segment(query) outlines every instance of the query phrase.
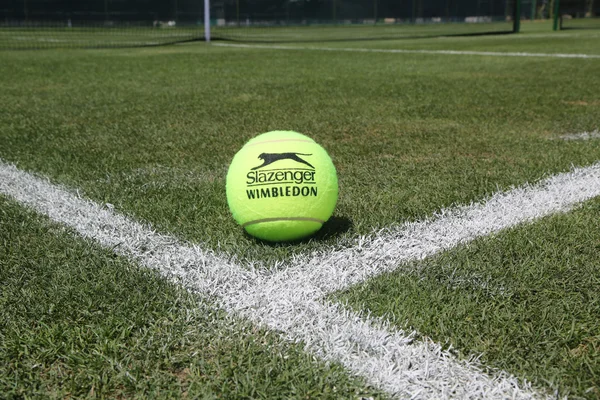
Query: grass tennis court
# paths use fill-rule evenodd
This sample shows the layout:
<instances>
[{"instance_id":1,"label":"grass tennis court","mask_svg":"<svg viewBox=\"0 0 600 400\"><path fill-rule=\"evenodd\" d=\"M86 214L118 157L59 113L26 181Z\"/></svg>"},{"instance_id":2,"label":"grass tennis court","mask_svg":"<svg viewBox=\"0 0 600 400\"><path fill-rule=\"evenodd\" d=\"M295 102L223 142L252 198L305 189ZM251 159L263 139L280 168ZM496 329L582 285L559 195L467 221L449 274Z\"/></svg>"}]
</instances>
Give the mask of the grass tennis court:
<instances>
[{"instance_id":1,"label":"grass tennis court","mask_svg":"<svg viewBox=\"0 0 600 400\"><path fill-rule=\"evenodd\" d=\"M546 219L532 226L512 230L501 235L485 239L414 266L412 271L387 274L343 294L338 300L348 302L358 308L367 308L380 315L390 317L397 325L416 327L427 335L454 348L461 355L481 354L486 364L532 379L550 383L565 395L594 398L600 395L597 384L600 352L597 317L600 312L598 289L598 201L594 201L575 212Z\"/></svg>"},{"instance_id":2,"label":"grass tennis court","mask_svg":"<svg viewBox=\"0 0 600 400\"><path fill-rule=\"evenodd\" d=\"M124 396L168 398L179 397L184 393L191 397L317 397L331 398L379 394L376 390L365 388L364 383L348 377L340 366L318 364L297 345L288 345L274 335L215 311L184 290L130 264L108 251L96 248L81 240L76 240L64 229L20 208L15 204L2 199L0 215L0 240L3 245L0 251L0 273L3 289L1 298L3 323L0 380L3 397L117 397Z\"/></svg>"},{"instance_id":3,"label":"grass tennis court","mask_svg":"<svg viewBox=\"0 0 600 400\"><path fill-rule=\"evenodd\" d=\"M497 21L485 23L439 23L417 24L409 23L387 24L383 23L347 24L330 24L299 26L270 27L236 26L214 27L212 31L215 39L238 40L253 42L309 42L370 40L383 39L394 39L428 37L448 35L474 35L484 33L508 33L512 31L512 23L508 21Z\"/></svg>"},{"instance_id":4,"label":"grass tennis court","mask_svg":"<svg viewBox=\"0 0 600 400\"><path fill-rule=\"evenodd\" d=\"M564 19L562 21L562 29L600 29L600 18L594 18Z\"/></svg>"},{"instance_id":5,"label":"grass tennis court","mask_svg":"<svg viewBox=\"0 0 600 400\"><path fill-rule=\"evenodd\" d=\"M513 22L496 18L492 21L467 23L461 22L418 23L363 23L359 24L324 22L307 25L290 23L286 25L252 25L246 26L242 23L211 27L211 38L216 41L256 43L308 43L323 42L360 43L364 41L445 37L471 37L481 39L488 35L500 37L513 31ZM83 23L75 27L67 27L64 21L50 23L42 23L38 26L25 27L19 26L0 26L0 49L96 48L125 48L166 45L191 41L204 41L204 25L185 25L174 27L133 26L116 24L109 27L93 22ZM547 21L524 22L524 29L530 33L536 32L545 33L550 32L548 20ZM596 19L585 19L581 21L577 19L565 22L565 27L595 27Z\"/></svg>"},{"instance_id":6,"label":"grass tennis court","mask_svg":"<svg viewBox=\"0 0 600 400\"><path fill-rule=\"evenodd\" d=\"M126 47L134 47L153 46L184 42L190 40L196 40L202 32L198 27L170 29L160 29L148 27L136 27L132 28L124 27L105 28L96 26L68 28L64 26L49 25L31 28L22 28L18 27L0 28L0 49L12 48L25 49L67 48Z\"/></svg>"},{"instance_id":7,"label":"grass tennis court","mask_svg":"<svg viewBox=\"0 0 600 400\"><path fill-rule=\"evenodd\" d=\"M494 194L600 161L599 140L563 140L561 136L600 130L600 38L597 29L551 32L536 23L524 25L524 34L336 42L287 43L281 48L217 46L199 42L170 46L120 49L3 51L0 66L0 160L37 175L130 218L150 224L159 232L199 246L248 270L258 266L280 271L299 257L353 247L358 239L414 221L425 221L441 210L484 201ZM213 310L212 299L187 292L87 239L29 211L10 198L0 194L0 301L4 324L0 332L0 359L10 360L0 372L0 392L32 396L181 397L207 394L227 398L354 398L390 395L335 362L329 363L251 322ZM597 265L597 199L575 210L516 227L410 263L330 297L351 310L370 311L391 321L393 329L415 330L415 343L431 340L449 347L458 360L480 356L482 369L504 370L522 382L532 382L534 392L585 398L600 397L598 337L600 274ZM341 193L334 217L314 238L291 244L268 244L250 238L231 219L225 197L225 177L230 159L247 140L260 133L285 128L309 135L326 148L337 167ZM456 54L384 52L389 50L432 51L456 50ZM550 54L586 55L590 58L557 58ZM521 56L476 54L481 52L517 53Z\"/></svg>"}]
</instances>

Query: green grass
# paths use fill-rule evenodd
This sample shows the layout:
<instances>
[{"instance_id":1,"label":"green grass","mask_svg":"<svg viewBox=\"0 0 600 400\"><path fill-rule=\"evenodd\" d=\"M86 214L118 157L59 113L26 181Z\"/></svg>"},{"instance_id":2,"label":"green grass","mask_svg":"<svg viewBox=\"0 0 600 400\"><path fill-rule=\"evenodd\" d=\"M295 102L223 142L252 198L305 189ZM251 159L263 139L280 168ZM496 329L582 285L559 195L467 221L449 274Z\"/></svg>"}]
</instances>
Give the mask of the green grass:
<instances>
[{"instance_id":1,"label":"green grass","mask_svg":"<svg viewBox=\"0 0 600 400\"><path fill-rule=\"evenodd\" d=\"M523 22L522 26L524 33L511 35L501 35L479 36L456 38L425 38L417 40L375 40L368 43L368 47L380 49L434 50L441 50L509 52L583 54L600 55L600 49L597 44L600 32L596 30L584 31L567 31L551 32L548 28L547 22ZM347 42L331 42L326 44L327 47L360 48L365 47L365 43L354 41ZM298 43L291 43L285 45L302 47L314 44ZM542 77L546 76L542 71Z\"/></svg>"},{"instance_id":2,"label":"green grass","mask_svg":"<svg viewBox=\"0 0 600 400\"><path fill-rule=\"evenodd\" d=\"M485 365L507 371L534 382L538 387L558 389L561 394L576 398L600 398L600 200L594 200L573 212L546 218L532 225L524 226L465 245L419 263L415 263L333 296L358 310L369 310L375 315L384 316L401 328L414 327L422 335L452 347L462 358L480 354Z\"/></svg>"},{"instance_id":3,"label":"green grass","mask_svg":"<svg viewBox=\"0 0 600 400\"><path fill-rule=\"evenodd\" d=\"M599 129L600 60L337 52L224 48L197 43L178 46L106 50L5 51L0 64L0 158L65 185L98 202L114 204L116 211L153 224L155 229L239 258L269 262L333 245L392 225L425 218L441 208L478 201L495 192L600 160L600 141L560 141L559 135ZM275 336L210 310L210 305L98 248L0 198L0 392L13 396L82 397L142 397L204 394L208 397L349 397L374 391L347 377L339 366L318 364L298 346L282 344ZM363 305L405 327L406 321L424 335L454 346L462 357L483 352L483 362L535 381L542 388L554 386L574 396L598 398L598 298L599 202L594 201L574 213L548 218L535 225L515 229L411 266L413 273L388 275L339 296L361 310ZM315 238L299 243L271 245L248 238L230 216L225 199L225 177L230 160L248 139L264 131L290 129L311 135L329 151L339 172L340 196L334 219ZM552 32L540 23L523 24L523 35L433 38L359 42L295 44L301 46L600 54L596 30Z\"/></svg>"},{"instance_id":4,"label":"green grass","mask_svg":"<svg viewBox=\"0 0 600 400\"><path fill-rule=\"evenodd\" d=\"M16 28L0 27L0 50L13 49L91 48L155 46L159 45L189 41L203 37L204 33L201 27L154 28L145 26L116 26L109 28L98 26L92 23L85 27L75 27L71 28L55 23L49 23L44 26L25 28Z\"/></svg>"},{"instance_id":5,"label":"green grass","mask_svg":"<svg viewBox=\"0 0 600 400\"><path fill-rule=\"evenodd\" d=\"M494 192L600 159L599 142L566 142L555 139L562 134L598 129L600 64L597 60L349 53L218 48L199 44L175 47L101 51L26 51L5 53L0 69L3 95L0 99L0 157L75 188L95 200L113 204L120 211L153 223L157 228L216 249L250 258L276 259L335 241L336 237L350 237L404 221L422 218L441 208L481 199ZM259 133L279 129L292 129L312 136L329 151L339 171L340 196L336 213L337 221L312 243L272 246L249 239L230 217L225 199L224 180L229 161L246 140ZM469 46L495 50L486 44L489 38L436 39L437 46L448 48ZM503 36L493 39L517 52L529 41ZM589 43L573 36L568 42L573 52L585 51ZM396 47L419 46L420 41L395 41Z\"/></svg>"},{"instance_id":6,"label":"green grass","mask_svg":"<svg viewBox=\"0 0 600 400\"><path fill-rule=\"evenodd\" d=\"M299 26L292 23L288 26L212 26L211 31L212 38L218 40L252 41L261 42L313 42L412 38L448 35L469 35L481 33L508 32L512 30L512 22L472 23L388 24L348 24L323 21L309 26ZM153 46L164 44L182 42L196 39L203 40L204 34L204 26L190 26L162 28L154 28L150 26L140 26L116 25L112 27L104 27L95 23L80 22L78 26L70 28L60 23L49 23L34 27L0 27L0 49L81 48Z\"/></svg>"},{"instance_id":7,"label":"green grass","mask_svg":"<svg viewBox=\"0 0 600 400\"><path fill-rule=\"evenodd\" d=\"M136 267L107 250L99 249L58 226L0 197L0 393L4 399L31 398L235 398L277 398L284 399L381 397L379 393L347 375L341 367L333 363L324 365L302 351L302 346L283 343L277 336L210 309L211 305L201 301L178 286L167 282L153 272Z\"/></svg>"},{"instance_id":8,"label":"green grass","mask_svg":"<svg viewBox=\"0 0 600 400\"><path fill-rule=\"evenodd\" d=\"M317 25L301 26L274 26L252 27L237 26L214 27L211 31L214 38L228 40L258 42L315 42L365 40L416 38L449 35L470 35L488 33L512 32L513 22L499 21L487 23L465 23L387 24L380 22L376 24L366 24L322 23Z\"/></svg>"},{"instance_id":9,"label":"green grass","mask_svg":"<svg viewBox=\"0 0 600 400\"><path fill-rule=\"evenodd\" d=\"M562 29L600 29L600 19L597 15L596 17L582 18L571 18L573 19L564 18L562 22Z\"/></svg>"}]
</instances>

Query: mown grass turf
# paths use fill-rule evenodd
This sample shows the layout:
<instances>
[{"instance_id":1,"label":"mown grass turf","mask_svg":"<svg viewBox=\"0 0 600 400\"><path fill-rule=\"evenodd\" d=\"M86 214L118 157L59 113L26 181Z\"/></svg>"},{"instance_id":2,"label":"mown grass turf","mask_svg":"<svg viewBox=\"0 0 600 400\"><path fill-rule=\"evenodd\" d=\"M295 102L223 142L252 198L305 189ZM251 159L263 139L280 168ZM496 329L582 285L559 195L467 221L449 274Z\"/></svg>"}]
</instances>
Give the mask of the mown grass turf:
<instances>
[{"instance_id":1,"label":"mown grass turf","mask_svg":"<svg viewBox=\"0 0 600 400\"><path fill-rule=\"evenodd\" d=\"M460 356L480 355L484 364L507 371L534 382L538 387L557 389L561 395L568 395L572 398L600 398L600 200L594 200L573 212L548 217L532 225L518 227L494 236L480 239L419 263L412 264L336 295L337 300L347 302L358 310L367 310L387 318L400 327L415 327L420 334L453 347Z\"/></svg>"},{"instance_id":2,"label":"mown grass turf","mask_svg":"<svg viewBox=\"0 0 600 400\"><path fill-rule=\"evenodd\" d=\"M50 23L34 28L14 28L0 27L0 50L23 49L92 48L151 46L182 42L198 39L203 36L203 29L199 27L175 28L154 28L146 26L116 26L108 28L91 24L86 27L69 28L63 23Z\"/></svg>"},{"instance_id":3,"label":"mown grass turf","mask_svg":"<svg viewBox=\"0 0 600 400\"><path fill-rule=\"evenodd\" d=\"M380 397L378 392L347 376L343 369L335 364L324 365L302 351L301 346L284 344L277 336L210 309L209 305L151 272L131 265L125 260L73 236L64 228L39 217L0 197L0 392L3 399L36 398L204 398L281 398L357 398L362 395Z\"/></svg>"},{"instance_id":4,"label":"mown grass turf","mask_svg":"<svg viewBox=\"0 0 600 400\"><path fill-rule=\"evenodd\" d=\"M316 42L365 40L415 38L449 35L468 35L502 33L507 33L513 30L513 22L506 21L483 23L437 23L415 24L406 23L402 24L347 24L323 21L325 23L306 26L275 26L237 27L233 26L215 27L211 29L213 39L230 40L244 42L273 42L277 43L290 42Z\"/></svg>"},{"instance_id":5,"label":"mown grass turf","mask_svg":"<svg viewBox=\"0 0 600 400\"><path fill-rule=\"evenodd\" d=\"M574 53L600 55L600 49L597 42L600 36L600 30L576 30L552 32L552 21L522 21L521 26L522 33L506 35L489 35L458 37L424 38L417 40L374 40L367 43L358 41L332 42L322 44L327 47L362 48L424 50L445 50L495 52L556 53L570 54ZM311 43L286 43L285 46L314 47Z\"/></svg>"},{"instance_id":6,"label":"mown grass turf","mask_svg":"<svg viewBox=\"0 0 600 400\"><path fill-rule=\"evenodd\" d=\"M120 211L152 223L159 229L243 257L270 260L334 242L336 237L350 237L403 221L422 218L441 208L484 198L493 192L600 159L600 143L554 140L561 134L598 129L600 60L532 58L261 50L189 45L165 48L99 51L40 51L4 52L0 72L3 95L0 99L0 157L74 187L95 200L112 204ZM247 238L229 215L225 198L225 173L232 157L245 141L262 131L292 129L312 136L329 151L339 171L340 197L334 220L312 243L272 246ZM490 38L436 38L437 46L451 49L466 42L484 49ZM577 53L586 50L589 43L575 37L559 40ZM521 51L521 40L495 38L513 51ZM419 45L420 41L397 41L396 46Z\"/></svg>"},{"instance_id":7,"label":"mown grass turf","mask_svg":"<svg viewBox=\"0 0 600 400\"><path fill-rule=\"evenodd\" d=\"M211 26L211 37L215 40L225 40L263 42L313 42L412 38L448 35L461 35L486 34L512 31L513 23L506 21L487 23L387 24L345 24L324 21L310 26L303 26L297 22L290 22L290 26ZM36 27L0 27L0 49L30 49L120 47L151 46L197 40L204 40L204 26L162 27L117 25L110 27L105 27L91 23L79 23L77 27L67 28L66 22L42 23Z\"/></svg>"},{"instance_id":8,"label":"mown grass turf","mask_svg":"<svg viewBox=\"0 0 600 400\"><path fill-rule=\"evenodd\" d=\"M569 30L573 30L590 29L596 30L600 29L600 19L597 14L593 17L583 18L573 18L571 19L567 18L563 18L562 23L562 29Z\"/></svg>"}]
</instances>

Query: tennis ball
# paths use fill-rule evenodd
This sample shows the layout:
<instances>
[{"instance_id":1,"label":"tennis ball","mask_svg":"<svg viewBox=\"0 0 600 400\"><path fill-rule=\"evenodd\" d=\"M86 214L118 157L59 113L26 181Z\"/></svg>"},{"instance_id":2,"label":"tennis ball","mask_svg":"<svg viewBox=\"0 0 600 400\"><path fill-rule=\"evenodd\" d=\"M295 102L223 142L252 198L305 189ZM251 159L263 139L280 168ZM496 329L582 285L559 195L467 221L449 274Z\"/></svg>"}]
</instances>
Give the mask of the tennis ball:
<instances>
[{"instance_id":1,"label":"tennis ball","mask_svg":"<svg viewBox=\"0 0 600 400\"><path fill-rule=\"evenodd\" d=\"M247 142L234 157L228 170L226 181L227 202L234 218L249 234L263 240L277 242L294 240L310 236L320 229L333 213L338 195L338 184L336 171L331 159L325 150L311 138L293 131L273 131L259 135Z\"/></svg>"}]
</instances>

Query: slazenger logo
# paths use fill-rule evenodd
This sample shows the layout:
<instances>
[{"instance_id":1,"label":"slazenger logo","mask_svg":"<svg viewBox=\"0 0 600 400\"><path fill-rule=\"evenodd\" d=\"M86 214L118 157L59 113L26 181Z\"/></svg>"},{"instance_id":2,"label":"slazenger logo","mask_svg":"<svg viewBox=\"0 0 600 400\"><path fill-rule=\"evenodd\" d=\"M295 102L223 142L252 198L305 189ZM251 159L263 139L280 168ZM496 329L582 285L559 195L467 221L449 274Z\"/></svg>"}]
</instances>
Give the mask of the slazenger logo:
<instances>
[{"instance_id":1,"label":"slazenger logo","mask_svg":"<svg viewBox=\"0 0 600 400\"><path fill-rule=\"evenodd\" d=\"M262 160L262 164L252 168L246 175L247 193L248 199L254 199L278 197L297 196L317 196L317 189L315 179L316 170L312 164L301 157L308 157L312 155L303 153L293 152L288 152L284 153L262 153L257 157ZM277 163L270 168L265 168L281 160L291 160L299 164L295 167L277 168Z\"/></svg>"},{"instance_id":2,"label":"slazenger logo","mask_svg":"<svg viewBox=\"0 0 600 400\"><path fill-rule=\"evenodd\" d=\"M298 184L309 183L314 183L315 175L315 170L313 165L299 156L311 156L311 154L298 153L294 152L287 152L285 153L262 153L257 157L263 161L262 165L254 167L247 174L247 180L246 182L248 186L282 183ZM278 161L287 159L292 160L296 162L310 167L310 169L305 168L301 168L262 169Z\"/></svg>"},{"instance_id":3,"label":"slazenger logo","mask_svg":"<svg viewBox=\"0 0 600 400\"><path fill-rule=\"evenodd\" d=\"M262 153L257 157L263 160L263 164L256 167L252 168L252 170L256 170L262 168L280 160L289 159L306 165L313 169L314 169L314 166L299 157L299 155L306 156L310 156L313 154L294 153L291 152L287 153Z\"/></svg>"}]
</instances>

